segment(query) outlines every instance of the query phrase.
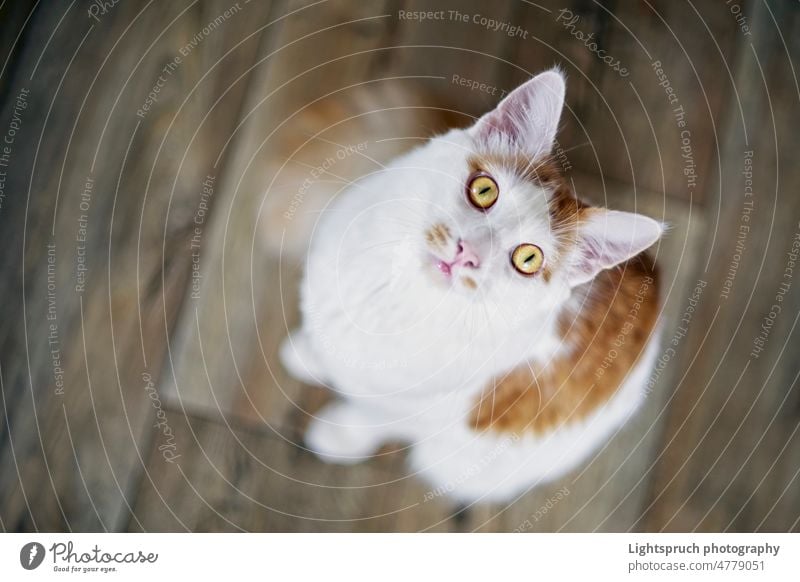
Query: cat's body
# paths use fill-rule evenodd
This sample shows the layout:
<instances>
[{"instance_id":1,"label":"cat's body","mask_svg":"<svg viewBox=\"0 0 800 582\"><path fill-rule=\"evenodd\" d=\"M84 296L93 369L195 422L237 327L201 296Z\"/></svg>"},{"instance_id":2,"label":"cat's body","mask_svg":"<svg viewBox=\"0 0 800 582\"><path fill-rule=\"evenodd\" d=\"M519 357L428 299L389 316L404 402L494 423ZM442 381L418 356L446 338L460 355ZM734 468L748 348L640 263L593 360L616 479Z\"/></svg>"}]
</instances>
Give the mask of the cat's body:
<instances>
[{"instance_id":1,"label":"cat's body","mask_svg":"<svg viewBox=\"0 0 800 582\"><path fill-rule=\"evenodd\" d=\"M655 353L657 280L642 251L661 235L661 224L638 215L591 208L576 200L548 158L563 101L563 80L558 72L548 72L528 82L469 130L453 130L355 182L322 215L312 237L301 290L302 327L287 339L281 353L285 365L298 379L330 386L340 398L320 412L307 431L306 445L325 460L347 463L363 460L385 442L399 440L411 444L411 467L431 484L431 495L448 494L463 501L508 499L541 482L558 477L595 451L637 408Z\"/></svg>"}]
</instances>

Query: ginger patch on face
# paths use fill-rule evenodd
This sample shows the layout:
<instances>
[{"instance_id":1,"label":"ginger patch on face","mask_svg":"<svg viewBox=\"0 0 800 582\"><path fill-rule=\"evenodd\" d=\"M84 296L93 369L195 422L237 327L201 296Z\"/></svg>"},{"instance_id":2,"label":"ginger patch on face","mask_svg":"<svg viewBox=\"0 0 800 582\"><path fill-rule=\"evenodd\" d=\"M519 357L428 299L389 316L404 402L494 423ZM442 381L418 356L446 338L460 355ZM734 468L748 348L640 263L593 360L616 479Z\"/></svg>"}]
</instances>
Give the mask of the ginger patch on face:
<instances>
[{"instance_id":1,"label":"ginger patch on face","mask_svg":"<svg viewBox=\"0 0 800 582\"><path fill-rule=\"evenodd\" d=\"M445 247L450 239L451 235L449 228L445 225L441 223L437 223L427 230L425 234L426 240L430 246L436 249L441 249Z\"/></svg>"}]
</instances>

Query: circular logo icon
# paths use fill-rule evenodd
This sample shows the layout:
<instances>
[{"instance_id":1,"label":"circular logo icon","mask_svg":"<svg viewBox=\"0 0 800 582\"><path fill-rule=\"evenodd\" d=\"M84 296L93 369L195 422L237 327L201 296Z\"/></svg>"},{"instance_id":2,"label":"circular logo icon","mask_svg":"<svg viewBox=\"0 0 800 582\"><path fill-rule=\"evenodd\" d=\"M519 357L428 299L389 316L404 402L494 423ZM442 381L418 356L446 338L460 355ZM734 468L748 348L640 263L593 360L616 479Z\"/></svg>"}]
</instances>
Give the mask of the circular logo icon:
<instances>
[{"instance_id":1,"label":"circular logo icon","mask_svg":"<svg viewBox=\"0 0 800 582\"><path fill-rule=\"evenodd\" d=\"M29 542L23 546L20 552L20 562L23 568L27 570L32 570L40 566L44 559L45 555L45 549L43 545L37 542Z\"/></svg>"}]
</instances>

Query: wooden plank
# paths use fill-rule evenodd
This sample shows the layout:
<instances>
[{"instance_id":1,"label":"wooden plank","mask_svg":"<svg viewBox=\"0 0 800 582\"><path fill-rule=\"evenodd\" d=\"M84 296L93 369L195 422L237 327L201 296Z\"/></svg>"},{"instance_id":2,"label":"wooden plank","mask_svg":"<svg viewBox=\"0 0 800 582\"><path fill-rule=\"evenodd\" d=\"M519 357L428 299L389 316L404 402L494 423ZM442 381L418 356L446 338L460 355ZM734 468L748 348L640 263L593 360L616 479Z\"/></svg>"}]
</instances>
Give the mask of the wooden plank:
<instances>
[{"instance_id":1,"label":"wooden plank","mask_svg":"<svg viewBox=\"0 0 800 582\"><path fill-rule=\"evenodd\" d=\"M230 14L212 27L208 24L232 5L219 1L197 4L189 1L143 6L124 3L91 20L83 9L70 10L56 30L61 12L45 10L37 12L10 86L14 95L29 88L29 100L14 147L2 217L3 309L1 339L2 351L3 407L0 458L0 516L8 530L112 530L127 524L130 495L138 485L141 462L138 449L165 438L154 426L157 413L144 374L157 381L162 371L166 344L191 271L191 254L186 250L204 178L214 163L219 129L232 126L243 93L240 83L212 110L222 87L251 62L258 38L249 41L212 69L224 52L254 29L266 7L249 4L250 16ZM164 80L150 110L142 110L160 76ZM17 100L6 102L2 119L9 120ZM39 62L40 53L54 29L53 39ZM229 34L227 43L214 38L216 34Z\"/></svg>"},{"instance_id":2,"label":"wooden plank","mask_svg":"<svg viewBox=\"0 0 800 582\"><path fill-rule=\"evenodd\" d=\"M395 521L418 507L418 501L409 495L395 455L390 452L366 463L349 467L324 464L308 452L264 430L244 430L215 422L192 418L182 419L176 414L177 445L182 457L173 464L165 463L158 450L153 451L148 465L152 481L143 482L135 511L139 523L131 522L131 530L180 531L187 528L193 531L395 531Z\"/></svg>"},{"instance_id":3,"label":"wooden plank","mask_svg":"<svg viewBox=\"0 0 800 582\"><path fill-rule=\"evenodd\" d=\"M518 19L534 40L519 43L513 60L531 74L558 63L568 76L567 103L560 140L575 168L694 201L703 201L716 160L717 128L732 89L726 71L740 46L737 25L728 8L711 4L658 1L646 3L626 2L612 4L577 2L562 3L550 2L525 5ZM689 187L685 178L681 132L688 129L697 185ZM652 64L659 62L678 101L671 103ZM674 108L684 107L686 127L679 129ZM514 71L507 84L513 87L530 74Z\"/></svg>"},{"instance_id":4,"label":"wooden plank","mask_svg":"<svg viewBox=\"0 0 800 582\"><path fill-rule=\"evenodd\" d=\"M174 373L165 379L164 393L181 407L200 415L234 415L233 410L272 426L279 422L301 385L284 377L275 364L274 353L277 343L295 323L296 273L281 272L288 280L277 278L276 263L265 261L259 224L262 203L279 184L274 183L277 158L282 165L288 144L298 143L298 127L292 124L293 117L306 106L336 90L349 91L352 86L369 78L373 49L380 40L387 21L384 2L355 4L331 3L310 6L309 2L290 2L279 30L271 30L269 41L263 45L253 83L236 136L238 146L231 152L230 169L215 191L218 210L205 227L201 261L203 275L198 288L188 295L182 318L185 322L172 347ZM288 396L270 400L277 408L265 411L260 410L261 392L280 389ZM270 332L265 341L259 334L259 325L266 325ZM299 138L309 137L300 125ZM254 384L250 378L258 378L263 382Z\"/></svg>"},{"instance_id":5,"label":"wooden plank","mask_svg":"<svg viewBox=\"0 0 800 582\"><path fill-rule=\"evenodd\" d=\"M0 95L7 96L12 75L12 71L19 61L19 57L27 37L25 33L28 29L27 24L30 20L35 4L34 0L0 3Z\"/></svg>"},{"instance_id":6,"label":"wooden plank","mask_svg":"<svg viewBox=\"0 0 800 582\"><path fill-rule=\"evenodd\" d=\"M788 7L758 5L753 16L753 47L747 43L736 71L736 86L742 97L742 110L732 107L725 122L720 183L715 187L712 208L719 204L719 218L713 217L699 252L702 265L708 262L706 299L686 340L682 359L685 376L677 387L654 486L641 527L648 530L753 531L798 531L800 512L800 439L798 435L798 386L800 333L797 324L800 301L789 254L800 233L800 201L791 185L799 183L800 172L792 154L799 146L796 129L800 123L796 74L791 65L800 54L800 14ZM752 169L752 192L748 195L745 171Z\"/></svg>"}]
</instances>

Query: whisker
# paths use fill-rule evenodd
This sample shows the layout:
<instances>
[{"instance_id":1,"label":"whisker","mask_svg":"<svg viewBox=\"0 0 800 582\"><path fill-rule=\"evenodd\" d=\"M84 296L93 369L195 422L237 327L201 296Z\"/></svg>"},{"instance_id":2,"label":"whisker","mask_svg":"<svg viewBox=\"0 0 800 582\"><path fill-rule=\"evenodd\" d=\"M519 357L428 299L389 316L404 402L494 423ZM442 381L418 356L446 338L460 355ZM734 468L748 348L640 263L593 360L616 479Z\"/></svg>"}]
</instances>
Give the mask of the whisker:
<instances>
[{"instance_id":1,"label":"whisker","mask_svg":"<svg viewBox=\"0 0 800 582\"><path fill-rule=\"evenodd\" d=\"M396 246L398 246L402 243L408 240L404 236L404 238L395 240L385 241L368 246L361 249L353 256L359 258L368 252L384 248L390 248Z\"/></svg>"}]
</instances>

